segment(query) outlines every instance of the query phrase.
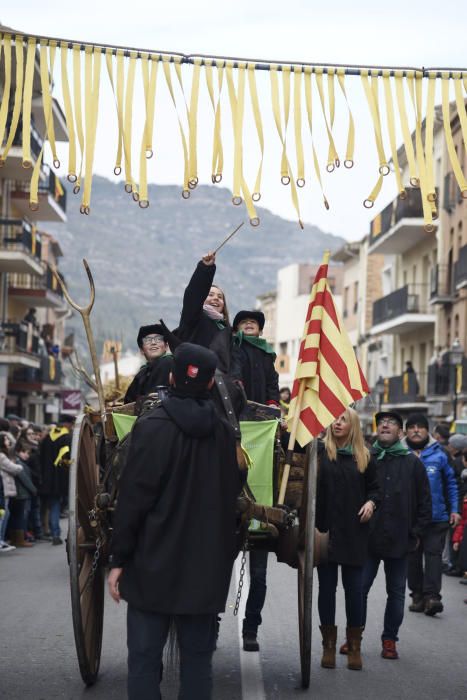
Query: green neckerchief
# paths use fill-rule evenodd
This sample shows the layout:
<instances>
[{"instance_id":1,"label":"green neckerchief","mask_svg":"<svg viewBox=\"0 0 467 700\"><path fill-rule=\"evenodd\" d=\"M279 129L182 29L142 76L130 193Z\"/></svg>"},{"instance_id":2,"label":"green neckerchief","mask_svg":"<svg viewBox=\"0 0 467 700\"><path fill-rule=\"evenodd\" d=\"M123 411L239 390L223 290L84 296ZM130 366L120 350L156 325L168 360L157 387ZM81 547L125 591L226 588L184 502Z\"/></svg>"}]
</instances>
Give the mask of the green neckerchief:
<instances>
[{"instance_id":1,"label":"green neckerchief","mask_svg":"<svg viewBox=\"0 0 467 700\"><path fill-rule=\"evenodd\" d=\"M153 360L146 360L146 364L141 367L141 369L145 369L151 367L157 361L165 357L171 357L172 355L171 351L166 351L164 354L152 359Z\"/></svg>"},{"instance_id":2,"label":"green neckerchief","mask_svg":"<svg viewBox=\"0 0 467 700\"><path fill-rule=\"evenodd\" d=\"M226 324L224 321L220 320L216 320L214 321L216 325L219 330L223 330L226 326ZM212 318L211 320L213 320Z\"/></svg>"},{"instance_id":3,"label":"green neckerchief","mask_svg":"<svg viewBox=\"0 0 467 700\"><path fill-rule=\"evenodd\" d=\"M337 453L341 455L352 456L353 456L353 450L351 444L340 448L337 448Z\"/></svg>"},{"instance_id":4,"label":"green neckerchief","mask_svg":"<svg viewBox=\"0 0 467 700\"><path fill-rule=\"evenodd\" d=\"M273 359L276 359L276 354L270 344L264 338L256 336L245 335L241 330L235 333L236 342L240 347L244 340L266 353L273 355Z\"/></svg>"},{"instance_id":5,"label":"green neckerchief","mask_svg":"<svg viewBox=\"0 0 467 700\"><path fill-rule=\"evenodd\" d=\"M396 457L406 455L410 453L410 451L402 445L402 444L399 440L390 446L385 448L377 441L373 444L373 448L377 456L377 461L382 460L386 454Z\"/></svg>"}]
</instances>

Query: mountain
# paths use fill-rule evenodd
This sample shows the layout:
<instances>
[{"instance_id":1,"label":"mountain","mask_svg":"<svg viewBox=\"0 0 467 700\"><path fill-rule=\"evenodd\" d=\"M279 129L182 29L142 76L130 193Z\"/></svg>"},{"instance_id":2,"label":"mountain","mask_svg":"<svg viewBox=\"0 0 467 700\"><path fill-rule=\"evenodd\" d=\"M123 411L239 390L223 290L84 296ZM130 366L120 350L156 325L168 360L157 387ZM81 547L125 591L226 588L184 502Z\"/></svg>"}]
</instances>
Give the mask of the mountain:
<instances>
[{"instance_id":1,"label":"mountain","mask_svg":"<svg viewBox=\"0 0 467 700\"><path fill-rule=\"evenodd\" d=\"M209 250L215 248L245 217L244 209L232 207L230 191L225 188L203 185L198 186L188 201L184 201L177 186L149 186L150 207L144 210L134 203L121 184L96 176L93 180L91 211L89 217L79 213L79 199L68 189L67 224L46 227L58 240L65 254L59 265L73 297L79 304L86 304L89 297L88 280L80 260L86 258L92 270L96 286L96 302L92 314L94 332L99 344L106 338L123 341L124 348L135 348L137 331L140 325L157 321L161 316L169 326L177 326L184 289L198 260ZM319 262L326 247L335 251L344 240L308 224L302 232L296 222L287 221L265 209L258 208L261 225L254 229L247 223L218 256L216 281L225 291L230 313L254 306L257 295L275 288L278 269L292 262ZM83 338L80 319L75 316L68 324Z\"/></svg>"}]
</instances>

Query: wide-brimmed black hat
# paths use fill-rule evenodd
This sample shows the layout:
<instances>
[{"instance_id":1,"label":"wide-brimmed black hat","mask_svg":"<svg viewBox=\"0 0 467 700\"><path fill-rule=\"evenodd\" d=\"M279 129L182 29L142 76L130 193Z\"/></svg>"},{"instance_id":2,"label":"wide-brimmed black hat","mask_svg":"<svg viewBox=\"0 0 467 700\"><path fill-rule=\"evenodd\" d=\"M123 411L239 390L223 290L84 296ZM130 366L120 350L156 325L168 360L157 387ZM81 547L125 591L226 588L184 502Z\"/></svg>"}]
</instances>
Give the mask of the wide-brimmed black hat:
<instances>
[{"instance_id":1,"label":"wide-brimmed black hat","mask_svg":"<svg viewBox=\"0 0 467 700\"><path fill-rule=\"evenodd\" d=\"M403 429L403 420L401 415L395 411L381 411L375 414L375 418L376 426L380 419L387 418L391 418L396 419L401 429Z\"/></svg>"},{"instance_id":2,"label":"wide-brimmed black hat","mask_svg":"<svg viewBox=\"0 0 467 700\"><path fill-rule=\"evenodd\" d=\"M242 320L251 319L255 320L258 323L260 331L262 331L264 327L265 323L265 317L262 311L258 310L242 310L237 313L234 319L232 328L233 327L234 331L237 330L237 326Z\"/></svg>"},{"instance_id":3,"label":"wide-brimmed black hat","mask_svg":"<svg viewBox=\"0 0 467 700\"><path fill-rule=\"evenodd\" d=\"M163 336L165 341L167 342L166 334L162 325L158 324L151 325L141 326L138 333L137 340L138 347L142 349L143 341L142 343L144 337L151 334L157 334Z\"/></svg>"},{"instance_id":4,"label":"wide-brimmed black hat","mask_svg":"<svg viewBox=\"0 0 467 700\"><path fill-rule=\"evenodd\" d=\"M214 352L199 345L188 343L182 343L175 349L174 358L173 373L177 389L189 392L198 392L204 390L214 375L217 364L217 357Z\"/></svg>"},{"instance_id":5,"label":"wide-brimmed black hat","mask_svg":"<svg viewBox=\"0 0 467 700\"><path fill-rule=\"evenodd\" d=\"M417 425L426 429L429 430L429 422L427 417L424 413L414 412L407 417L406 422L406 428Z\"/></svg>"}]
</instances>

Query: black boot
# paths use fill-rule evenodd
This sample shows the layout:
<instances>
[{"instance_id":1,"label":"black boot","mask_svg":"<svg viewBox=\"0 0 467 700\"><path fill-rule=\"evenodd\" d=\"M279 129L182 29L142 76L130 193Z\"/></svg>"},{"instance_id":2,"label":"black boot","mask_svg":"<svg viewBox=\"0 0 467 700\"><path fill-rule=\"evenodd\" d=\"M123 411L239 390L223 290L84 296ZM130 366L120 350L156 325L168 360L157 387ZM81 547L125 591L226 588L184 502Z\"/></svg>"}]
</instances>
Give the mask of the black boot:
<instances>
[{"instance_id":1,"label":"black boot","mask_svg":"<svg viewBox=\"0 0 467 700\"><path fill-rule=\"evenodd\" d=\"M259 644L257 640L257 633L253 631L243 631L243 651L255 652L259 651Z\"/></svg>"},{"instance_id":2,"label":"black boot","mask_svg":"<svg viewBox=\"0 0 467 700\"><path fill-rule=\"evenodd\" d=\"M425 608L425 600L422 594L413 593L412 596L413 602L409 606L409 610L412 612L416 612L420 613L424 612Z\"/></svg>"}]
</instances>

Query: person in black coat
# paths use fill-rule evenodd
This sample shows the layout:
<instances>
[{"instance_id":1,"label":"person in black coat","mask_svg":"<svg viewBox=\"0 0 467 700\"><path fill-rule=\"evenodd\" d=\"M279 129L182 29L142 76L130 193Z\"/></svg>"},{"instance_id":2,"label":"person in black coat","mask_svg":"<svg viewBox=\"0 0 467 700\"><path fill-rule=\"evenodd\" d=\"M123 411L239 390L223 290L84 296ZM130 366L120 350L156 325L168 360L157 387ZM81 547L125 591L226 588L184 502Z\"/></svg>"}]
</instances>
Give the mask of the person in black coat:
<instances>
[{"instance_id":1,"label":"person in black coat","mask_svg":"<svg viewBox=\"0 0 467 700\"><path fill-rule=\"evenodd\" d=\"M137 343L141 353L146 360L146 364L138 371L127 390L124 399L125 404L137 401L141 397L155 391L158 386L168 386L169 377L173 364L173 359L170 353L165 330L161 324L153 324L140 327L137 338Z\"/></svg>"},{"instance_id":2,"label":"person in black coat","mask_svg":"<svg viewBox=\"0 0 467 700\"><path fill-rule=\"evenodd\" d=\"M69 462L71 454L72 429L74 421L74 417L67 415L61 415L57 426L52 427L48 434L43 440L40 447L41 475L41 483L40 490L42 507L48 510L49 518L49 526L53 544L58 545L62 544L60 525L61 500L68 495L69 473Z\"/></svg>"},{"instance_id":3,"label":"person in black coat","mask_svg":"<svg viewBox=\"0 0 467 700\"><path fill-rule=\"evenodd\" d=\"M316 526L320 532L329 532L328 561L317 567L319 583L318 605L323 641L323 655L321 665L326 668L335 668L337 629L335 625L336 591L338 576L338 565L341 565L342 579L345 593L347 624L347 637L349 649L348 668L359 671L362 667L360 652L363 613L362 604L362 581L363 567L367 557L369 530L369 521L380 501L380 490L377 480L375 463L364 444L358 414L352 408L348 408L327 429L323 447L319 451L318 466Z\"/></svg>"},{"instance_id":4,"label":"person in black coat","mask_svg":"<svg viewBox=\"0 0 467 700\"><path fill-rule=\"evenodd\" d=\"M398 632L403 619L408 565L408 554L418 546L419 538L431 521L431 492L425 468L420 460L398 441L402 435L402 418L397 412L380 412L376 414L377 438L372 451L376 460L378 480L382 493L382 503L370 524L369 557L365 565L363 579L364 609L363 623L365 626L368 593L377 574L380 563L383 560L386 582L387 597L382 638L382 657L388 659L398 659L396 644L398 640Z\"/></svg>"},{"instance_id":5,"label":"person in black coat","mask_svg":"<svg viewBox=\"0 0 467 700\"><path fill-rule=\"evenodd\" d=\"M279 395L278 376L274 366L275 354L272 348L261 336L265 322L264 314L257 310L244 310L237 313L233 322L233 326L235 341L239 349L239 357L243 384L247 399L258 403L279 406ZM262 621L261 614L265 600L267 587L266 578L268 551L258 549L250 552L250 585L242 631L243 641L243 650L248 651L259 651L259 644L257 640L257 630Z\"/></svg>"},{"instance_id":6,"label":"person in black coat","mask_svg":"<svg viewBox=\"0 0 467 700\"><path fill-rule=\"evenodd\" d=\"M175 351L170 395L163 403L138 419L134 427L128 462L121 479L112 540L112 569L109 576L109 592L117 603L121 597L128 601L128 690L130 700L143 700L158 697L162 654L171 621L175 622L180 647L181 679L180 697L210 699L212 690L211 665L217 630L217 614L224 610L236 551L236 499L241 489L242 479L236 460L235 434L232 427L218 415L209 394L217 361L212 351L183 342Z\"/></svg>"}]
</instances>

